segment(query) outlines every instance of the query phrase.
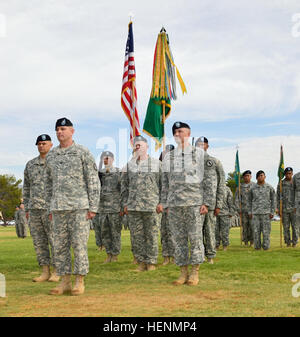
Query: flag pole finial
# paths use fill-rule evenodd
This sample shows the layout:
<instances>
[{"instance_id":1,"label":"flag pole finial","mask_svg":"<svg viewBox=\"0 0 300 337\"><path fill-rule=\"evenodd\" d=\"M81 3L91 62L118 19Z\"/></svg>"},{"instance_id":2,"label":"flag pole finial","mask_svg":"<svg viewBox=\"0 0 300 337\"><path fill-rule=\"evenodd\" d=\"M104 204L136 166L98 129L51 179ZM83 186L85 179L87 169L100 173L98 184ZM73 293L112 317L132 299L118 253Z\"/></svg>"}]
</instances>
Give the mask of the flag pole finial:
<instances>
[{"instance_id":1,"label":"flag pole finial","mask_svg":"<svg viewBox=\"0 0 300 337\"><path fill-rule=\"evenodd\" d=\"M160 33L166 32L166 30L163 25L160 31Z\"/></svg>"},{"instance_id":2,"label":"flag pole finial","mask_svg":"<svg viewBox=\"0 0 300 337\"><path fill-rule=\"evenodd\" d=\"M134 16L133 12L129 12L129 14L128 14L130 19L130 23L131 22Z\"/></svg>"}]
</instances>

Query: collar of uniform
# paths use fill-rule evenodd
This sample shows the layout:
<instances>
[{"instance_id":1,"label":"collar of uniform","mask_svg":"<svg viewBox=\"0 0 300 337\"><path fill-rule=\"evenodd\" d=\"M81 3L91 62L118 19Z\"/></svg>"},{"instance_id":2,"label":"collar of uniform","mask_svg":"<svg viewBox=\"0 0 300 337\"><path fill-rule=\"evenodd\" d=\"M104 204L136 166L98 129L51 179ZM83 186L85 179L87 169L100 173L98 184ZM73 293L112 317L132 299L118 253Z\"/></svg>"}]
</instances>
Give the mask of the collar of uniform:
<instances>
[{"instance_id":1,"label":"collar of uniform","mask_svg":"<svg viewBox=\"0 0 300 337\"><path fill-rule=\"evenodd\" d=\"M64 153L70 151L68 150L73 150L75 146L76 145L74 141L73 141L72 145L66 148L61 148L59 144L58 148L59 152Z\"/></svg>"},{"instance_id":2,"label":"collar of uniform","mask_svg":"<svg viewBox=\"0 0 300 337\"><path fill-rule=\"evenodd\" d=\"M193 148L191 144L188 144L188 145L184 147L184 148L183 150L181 145L178 145L174 150L176 154L180 154L183 153L187 154L192 152Z\"/></svg>"}]
</instances>

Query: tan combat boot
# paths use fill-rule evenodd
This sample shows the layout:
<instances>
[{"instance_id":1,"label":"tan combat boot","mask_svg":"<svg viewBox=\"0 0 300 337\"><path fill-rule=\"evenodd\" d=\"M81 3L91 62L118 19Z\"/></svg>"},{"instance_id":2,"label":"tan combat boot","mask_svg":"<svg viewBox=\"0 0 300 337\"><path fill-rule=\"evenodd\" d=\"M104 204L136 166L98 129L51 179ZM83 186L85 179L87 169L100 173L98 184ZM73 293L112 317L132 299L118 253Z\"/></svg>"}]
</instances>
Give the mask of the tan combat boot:
<instances>
[{"instance_id":1,"label":"tan combat boot","mask_svg":"<svg viewBox=\"0 0 300 337\"><path fill-rule=\"evenodd\" d=\"M214 264L214 262L213 258L208 258L207 261L209 264Z\"/></svg>"},{"instance_id":2,"label":"tan combat boot","mask_svg":"<svg viewBox=\"0 0 300 337\"><path fill-rule=\"evenodd\" d=\"M33 279L33 282L44 282L48 280L50 276L50 266L42 266L42 274L40 276Z\"/></svg>"},{"instance_id":3,"label":"tan combat boot","mask_svg":"<svg viewBox=\"0 0 300 337\"><path fill-rule=\"evenodd\" d=\"M198 284L199 282L199 265L193 265L192 268L191 272L188 278L187 284L193 286Z\"/></svg>"},{"instance_id":4,"label":"tan combat boot","mask_svg":"<svg viewBox=\"0 0 300 337\"><path fill-rule=\"evenodd\" d=\"M164 256L164 260L162 264L163 265L168 265L170 263L170 259L167 255L165 258Z\"/></svg>"},{"instance_id":5,"label":"tan combat boot","mask_svg":"<svg viewBox=\"0 0 300 337\"><path fill-rule=\"evenodd\" d=\"M223 246L223 251L227 251L227 246Z\"/></svg>"},{"instance_id":6,"label":"tan combat boot","mask_svg":"<svg viewBox=\"0 0 300 337\"><path fill-rule=\"evenodd\" d=\"M156 266L153 264L147 264L147 271L151 271L156 270Z\"/></svg>"},{"instance_id":7,"label":"tan combat boot","mask_svg":"<svg viewBox=\"0 0 300 337\"><path fill-rule=\"evenodd\" d=\"M118 260L118 255L112 255L111 260L111 262L117 262Z\"/></svg>"},{"instance_id":8,"label":"tan combat boot","mask_svg":"<svg viewBox=\"0 0 300 337\"><path fill-rule=\"evenodd\" d=\"M137 262L135 255L132 263L134 264L138 264L138 260Z\"/></svg>"},{"instance_id":9,"label":"tan combat boot","mask_svg":"<svg viewBox=\"0 0 300 337\"><path fill-rule=\"evenodd\" d=\"M53 270L49 279L47 280L50 282L57 282L61 279L60 278L56 273L56 268L53 268Z\"/></svg>"},{"instance_id":10,"label":"tan combat boot","mask_svg":"<svg viewBox=\"0 0 300 337\"><path fill-rule=\"evenodd\" d=\"M71 292L72 289L71 276L70 274L66 275L63 275L60 283L57 287L50 290L50 294L53 295L62 295L62 294L67 292Z\"/></svg>"},{"instance_id":11,"label":"tan combat boot","mask_svg":"<svg viewBox=\"0 0 300 337\"><path fill-rule=\"evenodd\" d=\"M174 257L169 257L170 263L171 264L175 264Z\"/></svg>"},{"instance_id":12,"label":"tan combat boot","mask_svg":"<svg viewBox=\"0 0 300 337\"><path fill-rule=\"evenodd\" d=\"M138 264L138 268L135 270L138 272L142 272L146 270L147 268L146 264L143 262L139 262Z\"/></svg>"},{"instance_id":13,"label":"tan combat boot","mask_svg":"<svg viewBox=\"0 0 300 337\"><path fill-rule=\"evenodd\" d=\"M83 294L85 289L84 284L84 276L82 275L76 275L75 285L71 292L72 295L79 295Z\"/></svg>"},{"instance_id":14,"label":"tan combat boot","mask_svg":"<svg viewBox=\"0 0 300 337\"><path fill-rule=\"evenodd\" d=\"M182 266L180 267L181 273L178 279L174 281L173 282L174 285L183 285L188 279L188 266L186 265L187 266Z\"/></svg>"},{"instance_id":15,"label":"tan combat boot","mask_svg":"<svg viewBox=\"0 0 300 337\"><path fill-rule=\"evenodd\" d=\"M105 261L103 262L104 264L112 262L111 261L112 255L111 254L107 254L107 257Z\"/></svg>"}]
</instances>

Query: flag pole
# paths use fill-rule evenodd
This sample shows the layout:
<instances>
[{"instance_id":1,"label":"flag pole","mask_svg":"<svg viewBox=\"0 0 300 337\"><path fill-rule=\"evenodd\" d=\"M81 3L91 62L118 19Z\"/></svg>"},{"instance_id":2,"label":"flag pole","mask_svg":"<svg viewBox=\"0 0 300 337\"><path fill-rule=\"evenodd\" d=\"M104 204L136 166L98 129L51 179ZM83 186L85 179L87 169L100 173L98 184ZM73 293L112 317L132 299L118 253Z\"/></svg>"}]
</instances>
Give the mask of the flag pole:
<instances>
[{"instance_id":1,"label":"flag pole","mask_svg":"<svg viewBox=\"0 0 300 337\"><path fill-rule=\"evenodd\" d=\"M134 80L130 82L132 82L132 93L131 97L132 101L132 110L133 126L133 137L137 136L136 135L136 129L135 112L135 82Z\"/></svg>"},{"instance_id":2,"label":"flag pole","mask_svg":"<svg viewBox=\"0 0 300 337\"><path fill-rule=\"evenodd\" d=\"M282 178L280 181L280 246L282 249L282 213L283 209L282 198Z\"/></svg>"},{"instance_id":3,"label":"flag pole","mask_svg":"<svg viewBox=\"0 0 300 337\"><path fill-rule=\"evenodd\" d=\"M240 237L241 247L242 245L242 210L241 195L240 180L240 172L239 174L239 181L238 179L239 183L238 185L239 196L240 212L239 211L240 219Z\"/></svg>"},{"instance_id":4,"label":"flag pole","mask_svg":"<svg viewBox=\"0 0 300 337\"><path fill-rule=\"evenodd\" d=\"M163 113L163 120L162 118L164 131L163 138L163 152L165 149L165 144L166 146L165 141L166 137L165 136L165 103L166 105L165 100L162 101Z\"/></svg>"}]
</instances>

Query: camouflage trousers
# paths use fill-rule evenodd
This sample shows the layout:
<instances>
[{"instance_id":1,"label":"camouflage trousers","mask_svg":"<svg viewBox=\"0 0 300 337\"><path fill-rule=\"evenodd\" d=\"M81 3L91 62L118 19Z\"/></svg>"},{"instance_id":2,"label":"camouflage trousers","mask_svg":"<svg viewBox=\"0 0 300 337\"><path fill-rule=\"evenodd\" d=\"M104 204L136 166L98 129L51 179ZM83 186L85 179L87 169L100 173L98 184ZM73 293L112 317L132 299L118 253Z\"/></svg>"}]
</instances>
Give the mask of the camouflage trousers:
<instances>
[{"instance_id":1,"label":"camouflage trousers","mask_svg":"<svg viewBox=\"0 0 300 337\"><path fill-rule=\"evenodd\" d=\"M216 217L214 214L214 209L213 211L209 210L207 214L205 214L204 218L203 233L205 252L205 256L208 258L215 258L216 254L216 240L215 236L216 226Z\"/></svg>"},{"instance_id":2,"label":"camouflage trousers","mask_svg":"<svg viewBox=\"0 0 300 337\"><path fill-rule=\"evenodd\" d=\"M231 223L231 217L227 215L228 216L217 216L216 223L216 247L219 247L222 242L222 246L225 247L229 246L229 234Z\"/></svg>"},{"instance_id":3,"label":"camouflage trousers","mask_svg":"<svg viewBox=\"0 0 300 337\"><path fill-rule=\"evenodd\" d=\"M161 226L160 230L161 234L162 256L165 257L174 257L174 244L172 238L167 212L165 210L162 215L161 222Z\"/></svg>"},{"instance_id":4,"label":"camouflage trousers","mask_svg":"<svg viewBox=\"0 0 300 337\"><path fill-rule=\"evenodd\" d=\"M102 238L100 222L100 215L97 213L95 217L92 220L95 233L95 236L96 244L99 248L100 247L103 245Z\"/></svg>"},{"instance_id":5,"label":"camouflage trousers","mask_svg":"<svg viewBox=\"0 0 300 337\"><path fill-rule=\"evenodd\" d=\"M291 211L283 211L282 214L282 219L284 236L284 240L286 244L292 244L296 245L298 242L299 230L299 226L296 225L296 216L293 210ZM292 238L290 232L290 228L292 228Z\"/></svg>"},{"instance_id":6,"label":"camouflage trousers","mask_svg":"<svg viewBox=\"0 0 300 337\"><path fill-rule=\"evenodd\" d=\"M119 213L102 213L99 215L102 238L102 242L105 248L107 254L115 255L119 255L121 250L121 231L122 227L121 218Z\"/></svg>"},{"instance_id":7,"label":"camouflage trousers","mask_svg":"<svg viewBox=\"0 0 300 337\"><path fill-rule=\"evenodd\" d=\"M144 212L128 211L128 221L130 230L132 249L133 254L138 262L143 262L147 264L156 264L158 255L158 216L156 212Z\"/></svg>"},{"instance_id":8,"label":"camouflage trousers","mask_svg":"<svg viewBox=\"0 0 300 337\"><path fill-rule=\"evenodd\" d=\"M245 212L242 212L242 240L244 243L248 243L249 241L252 245L253 241L253 228L252 221L249 217L249 214Z\"/></svg>"},{"instance_id":9,"label":"camouflage trousers","mask_svg":"<svg viewBox=\"0 0 300 337\"><path fill-rule=\"evenodd\" d=\"M175 264L179 266L184 266L190 264L194 265L203 263L204 259L203 232L204 215L200 215L200 206L188 206L186 207L169 207L168 218L174 244L174 250Z\"/></svg>"},{"instance_id":10,"label":"camouflage trousers","mask_svg":"<svg viewBox=\"0 0 300 337\"><path fill-rule=\"evenodd\" d=\"M32 237L33 241L34 248L36 253L37 259L39 266L44 266L55 265L53 255L53 244L51 228L51 222L50 222L47 210L30 210L29 213L30 233Z\"/></svg>"},{"instance_id":11,"label":"camouflage trousers","mask_svg":"<svg viewBox=\"0 0 300 337\"><path fill-rule=\"evenodd\" d=\"M87 210L76 210L72 211L53 211L52 214L53 219L52 226L54 255L57 273L60 276L68 274L72 274L72 264L71 247L73 248L74 258L74 274L79 275L86 275L89 270L88 252L87 247L90 229L90 220L87 220Z\"/></svg>"},{"instance_id":12,"label":"camouflage trousers","mask_svg":"<svg viewBox=\"0 0 300 337\"><path fill-rule=\"evenodd\" d=\"M259 249L264 248L262 249L266 250L270 248L270 242L271 224L271 220L269 216L269 214L254 214L252 220L254 239L254 247L255 249ZM261 244L261 234L263 238L263 242Z\"/></svg>"}]
</instances>

